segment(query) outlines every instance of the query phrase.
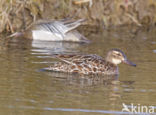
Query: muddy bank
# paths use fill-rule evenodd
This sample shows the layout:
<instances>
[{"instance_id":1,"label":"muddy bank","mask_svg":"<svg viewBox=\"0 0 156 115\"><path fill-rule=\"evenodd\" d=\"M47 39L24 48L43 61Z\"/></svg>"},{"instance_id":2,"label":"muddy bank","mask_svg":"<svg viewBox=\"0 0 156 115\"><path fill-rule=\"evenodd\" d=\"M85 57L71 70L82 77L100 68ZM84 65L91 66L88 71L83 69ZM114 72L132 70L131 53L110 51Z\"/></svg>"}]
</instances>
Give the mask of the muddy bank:
<instances>
[{"instance_id":1,"label":"muddy bank","mask_svg":"<svg viewBox=\"0 0 156 115\"><path fill-rule=\"evenodd\" d=\"M142 27L144 26L148 26L155 25L156 23L156 1L152 0L98 0L92 0L92 4L91 2L80 2L83 0L36 0L22 0L24 1L16 0L1 0L0 9L0 32L10 32L12 33L18 31L24 30L28 28L35 22L39 20L46 19L46 20L53 19L57 19L69 17L73 17L76 19L80 18L84 18L88 20L87 21L86 24L91 25L97 25L103 28L108 28L114 26L127 25L131 25L131 24Z\"/></svg>"}]
</instances>

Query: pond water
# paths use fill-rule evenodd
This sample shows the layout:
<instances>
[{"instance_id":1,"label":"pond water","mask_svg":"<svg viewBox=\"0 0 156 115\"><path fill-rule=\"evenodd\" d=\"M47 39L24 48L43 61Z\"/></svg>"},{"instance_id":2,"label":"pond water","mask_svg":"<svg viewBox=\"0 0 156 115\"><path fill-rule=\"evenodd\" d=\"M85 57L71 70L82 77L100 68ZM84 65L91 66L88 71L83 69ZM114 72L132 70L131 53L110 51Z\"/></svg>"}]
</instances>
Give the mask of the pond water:
<instances>
[{"instance_id":1,"label":"pond water","mask_svg":"<svg viewBox=\"0 0 156 115\"><path fill-rule=\"evenodd\" d=\"M147 106L149 111L149 106L156 108L156 39L156 28L146 29L139 29L134 31L130 29L120 28L122 29L116 28L117 29L98 31L89 31L86 35L93 43L87 44L67 43L35 41L30 41L22 38L18 39L13 38L7 39L1 36L0 45L0 114L11 115L60 115L94 115L107 114L112 115L131 114L126 111L122 112L123 106L125 104L131 112L132 104L137 107L136 111L139 112L139 107L143 106ZM52 72L46 72L39 70L41 69L50 66L55 59L50 58L52 53L79 53L96 54L105 57L107 51L113 48L118 48L125 52L127 58L137 64L137 67L133 67L123 64L119 64L119 76L86 76ZM156 110L154 114L156 114Z\"/></svg>"}]
</instances>

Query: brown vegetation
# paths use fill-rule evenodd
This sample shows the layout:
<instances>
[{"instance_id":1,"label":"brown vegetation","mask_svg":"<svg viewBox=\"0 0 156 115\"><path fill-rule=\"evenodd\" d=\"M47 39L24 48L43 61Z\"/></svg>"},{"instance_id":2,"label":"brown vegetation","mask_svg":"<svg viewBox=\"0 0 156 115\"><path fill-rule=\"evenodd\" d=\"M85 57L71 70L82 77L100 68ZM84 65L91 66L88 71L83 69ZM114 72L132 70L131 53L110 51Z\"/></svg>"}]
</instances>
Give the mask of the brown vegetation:
<instances>
[{"instance_id":1,"label":"brown vegetation","mask_svg":"<svg viewBox=\"0 0 156 115\"><path fill-rule=\"evenodd\" d=\"M154 25L156 22L156 1L154 0L92 0L93 4L87 3L91 0L88 0L83 3L84 0L1 0L0 9L0 32L5 32L3 31L14 33L12 32L24 30L27 28L34 22L41 19L58 19L67 17L82 18L88 19L87 24L92 25L98 24L98 25L106 27L122 25L129 24L134 24L137 26L142 26L146 25L147 26Z\"/></svg>"}]
</instances>

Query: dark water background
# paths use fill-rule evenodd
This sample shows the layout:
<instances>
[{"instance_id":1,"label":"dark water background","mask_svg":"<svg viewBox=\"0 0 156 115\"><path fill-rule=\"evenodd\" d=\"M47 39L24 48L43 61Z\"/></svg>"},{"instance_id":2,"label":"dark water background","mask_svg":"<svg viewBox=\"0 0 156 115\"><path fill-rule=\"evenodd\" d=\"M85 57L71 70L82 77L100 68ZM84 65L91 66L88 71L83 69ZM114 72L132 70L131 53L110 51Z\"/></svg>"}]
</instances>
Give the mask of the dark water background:
<instances>
[{"instance_id":1,"label":"dark water background","mask_svg":"<svg viewBox=\"0 0 156 115\"><path fill-rule=\"evenodd\" d=\"M135 105L156 106L156 35L156 28L146 29L141 29L134 32L128 29L122 28L121 29L107 30L99 32L89 32L88 37L93 42L90 44L64 43L54 42L32 41L24 39L7 39L1 36L0 45L0 114L3 115L51 115L85 115L112 114L110 115L119 114L129 114L127 113L122 113L123 103L130 106L132 102ZM112 48L118 48L124 51L128 58L130 60L137 64L137 68L122 64L119 65L120 76L102 76L104 77L96 76L84 76L60 73L39 71L41 68L48 67L56 59L52 59L50 55L53 53L63 52L68 53L75 53L80 52L90 54L90 53L99 55L105 57L106 52Z\"/></svg>"}]
</instances>

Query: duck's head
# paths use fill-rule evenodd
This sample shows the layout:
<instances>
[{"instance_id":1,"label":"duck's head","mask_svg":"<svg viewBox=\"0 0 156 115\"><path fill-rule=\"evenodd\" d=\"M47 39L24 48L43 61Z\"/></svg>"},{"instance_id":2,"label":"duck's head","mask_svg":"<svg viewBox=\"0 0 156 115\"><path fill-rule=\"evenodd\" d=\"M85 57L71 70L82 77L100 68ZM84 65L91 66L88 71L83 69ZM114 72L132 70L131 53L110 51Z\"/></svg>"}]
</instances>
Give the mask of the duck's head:
<instances>
[{"instance_id":1,"label":"duck's head","mask_svg":"<svg viewBox=\"0 0 156 115\"><path fill-rule=\"evenodd\" d=\"M122 63L122 62L132 66L136 66L137 65L128 60L126 56L121 50L117 49L113 49L111 50L107 53L106 60L116 65Z\"/></svg>"}]
</instances>

